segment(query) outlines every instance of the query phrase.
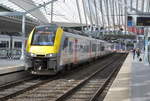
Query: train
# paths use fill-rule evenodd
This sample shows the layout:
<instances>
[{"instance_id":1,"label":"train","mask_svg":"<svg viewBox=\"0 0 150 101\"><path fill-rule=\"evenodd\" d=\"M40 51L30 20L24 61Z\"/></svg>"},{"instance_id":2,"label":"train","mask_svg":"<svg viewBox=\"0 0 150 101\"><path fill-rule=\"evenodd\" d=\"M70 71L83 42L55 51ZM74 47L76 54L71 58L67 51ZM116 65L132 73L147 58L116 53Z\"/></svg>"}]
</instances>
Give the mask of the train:
<instances>
[{"instance_id":1,"label":"train","mask_svg":"<svg viewBox=\"0 0 150 101\"><path fill-rule=\"evenodd\" d=\"M36 26L31 32L27 40L25 56L25 70L35 75L54 75L61 71L62 71L68 67L86 62L90 61L99 57L112 53L111 49L113 45L105 41L87 36L81 35L81 32L77 31L66 30L63 28L54 24L49 24L51 25L44 25Z\"/></svg>"},{"instance_id":2,"label":"train","mask_svg":"<svg viewBox=\"0 0 150 101\"><path fill-rule=\"evenodd\" d=\"M1 34L0 37L0 58L11 58L16 59L20 58L21 54L22 42L23 38L20 36L9 35L5 35Z\"/></svg>"}]
</instances>

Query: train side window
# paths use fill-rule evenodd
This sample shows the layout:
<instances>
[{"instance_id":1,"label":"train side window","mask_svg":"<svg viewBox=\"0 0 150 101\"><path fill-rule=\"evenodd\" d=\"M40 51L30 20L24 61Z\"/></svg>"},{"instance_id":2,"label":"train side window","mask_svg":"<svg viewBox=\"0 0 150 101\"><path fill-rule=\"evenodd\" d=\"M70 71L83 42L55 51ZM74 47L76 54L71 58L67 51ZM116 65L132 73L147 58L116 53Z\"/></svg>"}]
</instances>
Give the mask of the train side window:
<instances>
[{"instance_id":1,"label":"train side window","mask_svg":"<svg viewBox=\"0 0 150 101\"><path fill-rule=\"evenodd\" d=\"M63 48L64 50L68 45L68 38L65 38Z\"/></svg>"},{"instance_id":2,"label":"train side window","mask_svg":"<svg viewBox=\"0 0 150 101\"><path fill-rule=\"evenodd\" d=\"M104 43L101 43L101 51L104 51L105 49Z\"/></svg>"},{"instance_id":3,"label":"train side window","mask_svg":"<svg viewBox=\"0 0 150 101\"><path fill-rule=\"evenodd\" d=\"M1 41L0 44L0 48L8 48L9 46L9 42L7 41Z\"/></svg>"},{"instance_id":4,"label":"train side window","mask_svg":"<svg viewBox=\"0 0 150 101\"><path fill-rule=\"evenodd\" d=\"M102 50L101 49L101 45L99 43L98 47L98 51Z\"/></svg>"},{"instance_id":5,"label":"train side window","mask_svg":"<svg viewBox=\"0 0 150 101\"><path fill-rule=\"evenodd\" d=\"M69 53L73 53L72 42L69 42Z\"/></svg>"},{"instance_id":6,"label":"train side window","mask_svg":"<svg viewBox=\"0 0 150 101\"><path fill-rule=\"evenodd\" d=\"M148 41L150 41L150 37L148 37Z\"/></svg>"},{"instance_id":7,"label":"train side window","mask_svg":"<svg viewBox=\"0 0 150 101\"><path fill-rule=\"evenodd\" d=\"M22 42L16 41L14 43L14 48L21 48L22 46Z\"/></svg>"},{"instance_id":8,"label":"train side window","mask_svg":"<svg viewBox=\"0 0 150 101\"><path fill-rule=\"evenodd\" d=\"M96 52L96 44L93 44L92 47L92 52Z\"/></svg>"},{"instance_id":9,"label":"train side window","mask_svg":"<svg viewBox=\"0 0 150 101\"><path fill-rule=\"evenodd\" d=\"M105 47L103 45L101 48L101 51L104 51L105 49Z\"/></svg>"},{"instance_id":10,"label":"train side window","mask_svg":"<svg viewBox=\"0 0 150 101\"><path fill-rule=\"evenodd\" d=\"M85 52L89 52L89 46L87 44L85 47Z\"/></svg>"}]
</instances>

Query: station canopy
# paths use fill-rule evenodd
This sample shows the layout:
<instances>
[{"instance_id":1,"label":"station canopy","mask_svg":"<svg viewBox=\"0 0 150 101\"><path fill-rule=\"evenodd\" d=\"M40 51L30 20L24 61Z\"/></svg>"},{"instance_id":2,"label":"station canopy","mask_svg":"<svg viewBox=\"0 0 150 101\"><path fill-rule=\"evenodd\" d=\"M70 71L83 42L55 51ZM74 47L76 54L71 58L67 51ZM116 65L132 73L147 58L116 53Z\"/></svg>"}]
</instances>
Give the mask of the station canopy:
<instances>
[{"instance_id":1,"label":"station canopy","mask_svg":"<svg viewBox=\"0 0 150 101\"><path fill-rule=\"evenodd\" d=\"M127 10L127 12L135 12L139 11L144 12L149 12L150 10L150 0L55 0L53 4L53 11L52 16L53 14L52 21L51 20L51 13L52 5L50 4L47 5L31 12L28 14L26 15L31 17L34 19L36 19L42 23L52 23L50 22L56 23L61 25L70 26L80 26L89 25L106 26L110 28L110 27L115 26L124 26L126 23L125 17L126 18L125 13L126 15L125 10ZM36 7L44 4L52 0L0 0L0 5L2 5L14 10L14 11L25 12ZM79 5L79 9L78 11L77 3L77 1ZM79 15L79 11L80 13L80 18Z\"/></svg>"}]
</instances>

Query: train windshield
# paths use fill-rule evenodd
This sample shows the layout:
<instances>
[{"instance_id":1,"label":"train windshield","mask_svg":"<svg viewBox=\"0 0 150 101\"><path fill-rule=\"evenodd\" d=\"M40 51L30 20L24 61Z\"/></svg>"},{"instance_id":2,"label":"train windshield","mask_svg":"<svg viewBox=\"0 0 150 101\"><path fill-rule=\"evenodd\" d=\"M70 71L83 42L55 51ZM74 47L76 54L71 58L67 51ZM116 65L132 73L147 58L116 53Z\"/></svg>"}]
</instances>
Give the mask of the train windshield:
<instances>
[{"instance_id":1,"label":"train windshield","mask_svg":"<svg viewBox=\"0 0 150 101\"><path fill-rule=\"evenodd\" d=\"M42 26L44 27L39 27L35 28L35 30L33 34L32 45L38 45L49 46L53 46L54 44L55 37L56 31L56 27L46 26Z\"/></svg>"}]
</instances>

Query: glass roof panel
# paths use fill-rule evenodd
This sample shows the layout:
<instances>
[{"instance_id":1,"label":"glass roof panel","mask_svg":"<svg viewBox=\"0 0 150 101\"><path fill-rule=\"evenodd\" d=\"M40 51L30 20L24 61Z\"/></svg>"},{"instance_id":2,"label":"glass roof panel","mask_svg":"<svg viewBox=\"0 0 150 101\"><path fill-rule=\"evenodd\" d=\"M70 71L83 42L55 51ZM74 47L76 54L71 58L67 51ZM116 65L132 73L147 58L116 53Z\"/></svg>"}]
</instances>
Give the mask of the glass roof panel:
<instances>
[{"instance_id":1,"label":"glass roof panel","mask_svg":"<svg viewBox=\"0 0 150 101\"><path fill-rule=\"evenodd\" d=\"M19 7L13 3L8 0L0 0L0 5L7 7L7 8L12 10L15 11L21 12L25 12L25 10ZM27 16L33 19L37 19L31 15L32 14L27 14Z\"/></svg>"},{"instance_id":2,"label":"glass roof panel","mask_svg":"<svg viewBox=\"0 0 150 101\"><path fill-rule=\"evenodd\" d=\"M54 1L53 10L53 21L56 22L62 21L63 22L79 23L78 11L77 8L76 4L76 0L59 0L55 2ZM48 19L50 23L51 17L51 4L50 4L48 5L44 8L44 7L40 9L45 15ZM45 1L45 3L49 1L50 0L32 0L34 1L36 5L43 4ZM81 13L84 13L83 12L83 8L80 8ZM82 15L82 17L84 20L83 15L83 14ZM81 3L79 4L81 5ZM79 6L81 7L83 6Z\"/></svg>"},{"instance_id":3,"label":"glass roof panel","mask_svg":"<svg viewBox=\"0 0 150 101\"><path fill-rule=\"evenodd\" d=\"M114 24L116 25L121 24L121 25L125 24L125 6L127 6L127 11L130 12L134 12L136 11L131 11L131 7L140 11L150 11L150 0L83 0L78 0L82 23L86 23L83 7L83 1L85 4L85 9L87 17L87 21L89 25L91 20L94 25L95 23L96 25L97 21L99 22L99 25L111 26ZM53 5L53 22L59 22L76 23L80 23L76 0L57 0ZM10 0L0 0L0 4L4 5L12 9L17 11L24 12L25 10L21 8L10 2L8 1ZM51 4L48 4L48 5L39 9L46 17L50 23L51 21ZM35 4L35 5L39 6L40 5L48 2L52 0L32 0ZM98 20L96 19L96 14L95 5L94 1L96 2ZM23 1L32 5L32 3L27 0L21 0ZM125 5L125 1L127 2L127 5Z\"/></svg>"}]
</instances>

